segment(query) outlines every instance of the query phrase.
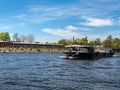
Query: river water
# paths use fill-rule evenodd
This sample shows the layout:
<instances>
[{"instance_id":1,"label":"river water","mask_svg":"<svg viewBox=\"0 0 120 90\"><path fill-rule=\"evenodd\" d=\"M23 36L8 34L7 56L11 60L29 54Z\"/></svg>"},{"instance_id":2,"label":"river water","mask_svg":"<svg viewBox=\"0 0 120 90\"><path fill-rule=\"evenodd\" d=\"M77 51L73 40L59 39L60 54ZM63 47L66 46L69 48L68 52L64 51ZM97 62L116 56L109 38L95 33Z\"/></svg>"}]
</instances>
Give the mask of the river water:
<instances>
[{"instance_id":1,"label":"river water","mask_svg":"<svg viewBox=\"0 0 120 90\"><path fill-rule=\"evenodd\" d=\"M61 53L0 53L0 90L120 90L120 57L103 58L99 59L89 60L68 60L59 58L59 56L64 55Z\"/></svg>"}]
</instances>

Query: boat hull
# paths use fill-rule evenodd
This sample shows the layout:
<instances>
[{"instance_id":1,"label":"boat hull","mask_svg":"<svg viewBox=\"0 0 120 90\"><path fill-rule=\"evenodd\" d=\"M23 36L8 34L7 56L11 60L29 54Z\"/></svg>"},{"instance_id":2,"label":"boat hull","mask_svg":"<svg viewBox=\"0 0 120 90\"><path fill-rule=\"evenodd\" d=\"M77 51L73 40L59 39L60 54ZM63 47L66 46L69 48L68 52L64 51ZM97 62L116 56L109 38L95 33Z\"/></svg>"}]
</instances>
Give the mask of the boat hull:
<instances>
[{"instance_id":1,"label":"boat hull","mask_svg":"<svg viewBox=\"0 0 120 90\"><path fill-rule=\"evenodd\" d=\"M98 52L94 53L86 53L82 52L78 53L72 52L64 52L66 59L73 59L71 58L76 59L76 58L79 59L88 59L101 58L111 57L115 54L113 52L109 53L96 53Z\"/></svg>"}]
</instances>

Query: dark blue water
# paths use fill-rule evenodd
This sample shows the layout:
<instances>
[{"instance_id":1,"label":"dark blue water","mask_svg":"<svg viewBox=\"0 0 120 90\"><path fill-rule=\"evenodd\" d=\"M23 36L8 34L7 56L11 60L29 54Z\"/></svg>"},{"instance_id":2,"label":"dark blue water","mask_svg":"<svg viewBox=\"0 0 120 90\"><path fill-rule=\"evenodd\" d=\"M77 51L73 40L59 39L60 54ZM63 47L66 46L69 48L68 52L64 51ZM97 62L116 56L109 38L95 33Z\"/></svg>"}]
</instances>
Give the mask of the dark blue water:
<instances>
[{"instance_id":1,"label":"dark blue water","mask_svg":"<svg viewBox=\"0 0 120 90\"><path fill-rule=\"evenodd\" d=\"M58 53L0 53L0 90L120 90L120 57L105 58L93 60L69 60L61 59L58 57L64 54Z\"/></svg>"}]
</instances>

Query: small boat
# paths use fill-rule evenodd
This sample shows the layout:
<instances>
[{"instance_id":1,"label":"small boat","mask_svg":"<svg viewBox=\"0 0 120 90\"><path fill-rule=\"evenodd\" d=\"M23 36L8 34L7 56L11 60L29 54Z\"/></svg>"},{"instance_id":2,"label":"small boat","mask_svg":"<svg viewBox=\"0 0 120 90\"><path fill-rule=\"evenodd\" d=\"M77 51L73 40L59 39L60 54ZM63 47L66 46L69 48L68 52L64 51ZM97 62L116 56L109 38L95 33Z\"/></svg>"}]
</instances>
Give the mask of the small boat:
<instances>
[{"instance_id":1,"label":"small boat","mask_svg":"<svg viewBox=\"0 0 120 90\"><path fill-rule=\"evenodd\" d=\"M61 57L67 59L77 59L75 58L79 59L77 58L82 59L86 59L99 58L110 57L114 55L114 54L113 50L109 48L105 48L100 46L92 47L94 46L88 46L74 45L69 45L65 47L66 49L64 52L65 56Z\"/></svg>"}]
</instances>

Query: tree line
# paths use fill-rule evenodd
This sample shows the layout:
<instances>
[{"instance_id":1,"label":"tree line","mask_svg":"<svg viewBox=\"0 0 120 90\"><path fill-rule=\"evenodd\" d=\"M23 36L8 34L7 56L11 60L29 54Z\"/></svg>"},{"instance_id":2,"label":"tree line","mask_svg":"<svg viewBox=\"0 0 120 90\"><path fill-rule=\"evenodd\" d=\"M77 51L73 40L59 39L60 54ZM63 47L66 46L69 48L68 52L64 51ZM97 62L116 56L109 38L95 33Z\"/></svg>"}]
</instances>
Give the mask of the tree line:
<instances>
[{"instance_id":1,"label":"tree line","mask_svg":"<svg viewBox=\"0 0 120 90\"><path fill-rule=\"evenodd\" d=\"M67 45L77 44L78 45L84 45L89 46L87 45L92 46L101 46L101 45L105 47L114 48L120 48L120 38L113 38L113 36L112 35L108 35L102 42L100 38L97 38L94 40L89 41L87 37L78 38L74 39L73 37L73 40L66 39L62 39L58 41L57 40L57 44L61 44L66 46ZM10 35L8 32L0 32L0 41L12 41L19 42L34 43L35 42L35 38L33 34L23 35L19 35L18 33L14 33L11 38Z\"/></svg>"},{"instance_id":2,"label":"tree line","mask_svg":"<svg viewBox=\"0 0 120 90\"><path fill-rule=\"evenodd\" d=\"M8 32L0 32L0 41L10 41L10 36Z\"/></svg>"},{"instance_id":3,"label":"tree line","mask_svg":"<svg viewBox=\"0 0 120 90\"><path fill-rule=\"evenodd\" d=\"M24 35L20 35L17 33L16 33L12 36L13 40L13 41L20 42L21 42L34 43L35 41L35 36L32 34Z\"/></svg>"},{"instance_id":4,"label":"tree line","mask_svg":"<svg viewBox=\"0 0 120 90\"><path fill-rule=\"evenodd\" d=\"M7 32L0 32L0 41L10 41L21 42L34 43L35 42L35 38L33 34L23 35L19 35L18 33L14 33L12 37L9 36L11 35ZM12 38L12 39L11 40L11 38Z\"/></svg>"},{"instance_id":5,"label":"tree line","mask_svg":"<svg viewBox=\"0 0 120 90\"><path fill-rule=\"evenodd\" d=\"M101 45L105 47L114 48L120 48L120 38L113 38L112 35L108 35L102 42L100 38L97 38L94 40L89 41L87 37L79 38L74 39L73 37L73 40L63 39L62 39L57 42L58 44L69 45L75 44L80 45L93 46L101 46Z\"/></svg>"}]
</instances>

